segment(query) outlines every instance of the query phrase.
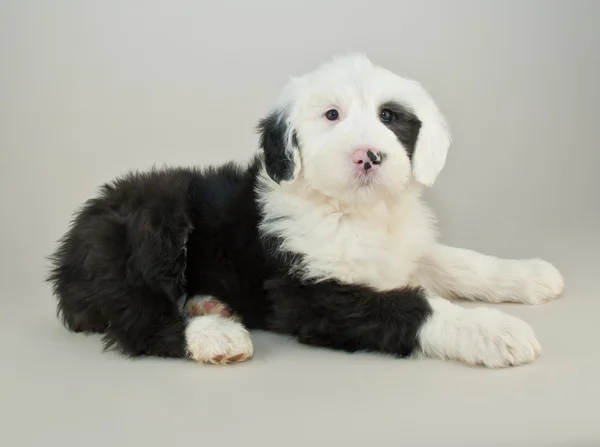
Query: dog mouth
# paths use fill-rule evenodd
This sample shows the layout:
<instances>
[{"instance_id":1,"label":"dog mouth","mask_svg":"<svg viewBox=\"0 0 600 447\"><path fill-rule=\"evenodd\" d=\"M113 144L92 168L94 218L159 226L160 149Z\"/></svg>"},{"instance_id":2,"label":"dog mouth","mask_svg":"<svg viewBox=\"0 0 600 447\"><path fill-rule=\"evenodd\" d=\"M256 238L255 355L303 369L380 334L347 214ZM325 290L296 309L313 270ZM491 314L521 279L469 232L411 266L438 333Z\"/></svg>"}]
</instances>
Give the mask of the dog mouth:
<instances>
[{"instance_id":1,"label":"dog mouth","mask_svg":"<svg viewBox=\"0 0 600 447\"><path fill-rule=\"evenodd\" d=\"M382 174L378 168L373 168L373 164L371 167L366 167L362 169L354 169L352 173L349 176L350 184L356 187L375 187L382 182Z\"/></svg>"}]
</instances>

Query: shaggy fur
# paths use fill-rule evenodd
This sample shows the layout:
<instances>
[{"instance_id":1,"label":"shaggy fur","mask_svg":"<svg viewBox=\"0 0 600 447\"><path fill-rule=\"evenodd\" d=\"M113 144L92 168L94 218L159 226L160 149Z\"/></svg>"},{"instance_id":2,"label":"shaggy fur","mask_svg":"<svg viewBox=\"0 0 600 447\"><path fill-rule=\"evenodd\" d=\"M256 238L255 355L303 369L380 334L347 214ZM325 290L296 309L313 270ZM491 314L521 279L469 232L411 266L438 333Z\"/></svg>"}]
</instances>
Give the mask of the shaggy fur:
<instances>
[{"instance_id":1,"label":"shaggy fur","mask_svg":"<svg viewBox=\"0 0 600 447\"><path fill-rule=\"evenodd\" d=\"M58 313L66 327L73 331L102 333L105 345L129 356L187 357L199 362L224 364L248 360L254 353L249 330L262 329L293 336L303 343L347 351L374 351L402 357L426 355L495 367L531 363L541 351L533 330L523 321L491 309L464 309L444 299L450 297L497 302L541 303L559 296L563 288L562 275L550 264L541 260L508 260L436 243L435 218L420 198L424 187L431 186L444 165L451 139L445 119L423 86L378 66L359 54L339 57L288 83L271 112L258 122L260 152L245 165L232 163L206 168L174 168L130 173L107 184L79 210L52 257L52 267L48 279L58 300Z\"/></svg>"}]
</instances>

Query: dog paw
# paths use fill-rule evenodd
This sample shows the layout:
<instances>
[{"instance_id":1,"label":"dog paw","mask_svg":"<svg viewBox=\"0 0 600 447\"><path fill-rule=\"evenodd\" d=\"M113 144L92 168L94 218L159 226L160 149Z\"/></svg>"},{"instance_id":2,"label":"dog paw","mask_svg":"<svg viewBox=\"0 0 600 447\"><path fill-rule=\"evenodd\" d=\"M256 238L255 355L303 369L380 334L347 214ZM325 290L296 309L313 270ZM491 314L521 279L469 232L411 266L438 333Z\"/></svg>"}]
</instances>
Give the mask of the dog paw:
<instances>
[{"instance_id":1,"label":"dog paw","mask_svg":"<svg viewBox=\"0 0 600 447\"><path fill-rule=\"evenodd\" d=\"M465 346L464 353L464 361L473 365L478 364L493 368L497 368L527 364L534 361L541 354L541 346L531 326L515 317L493 309L483 309L472 309L471 321L471 327L466 329L463 342Z\"/></svg>"},{"instance_id":2,"label":"dog paw","mask_svg":"<svg viewBox=\"0 0 600 447\"><path fill-rule=\"evenodd\" d=\"M500 368L521 365L533 362L541 354L541 346L531 326L525 322L515 317L497 310L485 308L466 309L435 299L432 303L433 313L422 329L420 335L420 340L424 353L434 356L461 361L470 365L481 365L491 368Z\"/></svg>"},{"instance_id":3,"label":"dog paw","mask_svg":"<svg viewBox=\"0 0 600 447\"><path fill-rule=\"evenodd\" d=\"M187 350L191 358L197 362L223 365L242 362L251 358L253 354L253 344L249 333L243 325L233 320L216 315L205 315L191 319L186 329L185 335Z\"/></svg>"},{"instance_id":4,"label":"dog paw","mask_svg":"<svg viewBox=\"0 0 600 447\"><path fill-rule=\"evenodd\" d=\"M562 294L564 290L564 280L560 272L549 262L539 259L532 259L530 260L520 261L523 272L525 283L525 290L521 301L526 304L541 304L559 298Z\"/></svg>"}]
</instances>

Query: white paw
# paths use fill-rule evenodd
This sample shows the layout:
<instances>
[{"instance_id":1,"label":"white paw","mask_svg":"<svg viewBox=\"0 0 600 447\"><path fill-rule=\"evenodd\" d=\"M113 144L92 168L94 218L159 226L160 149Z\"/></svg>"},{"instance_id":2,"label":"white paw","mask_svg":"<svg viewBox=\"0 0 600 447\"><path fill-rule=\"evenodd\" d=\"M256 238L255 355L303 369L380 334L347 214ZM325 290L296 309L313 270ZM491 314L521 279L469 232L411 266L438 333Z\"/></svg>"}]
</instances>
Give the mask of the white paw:
<instances>
[{"instance_id":1,"label":"white paw","mask_svg":"<svg viewBox=\"0 0 600 447\"><path fill-rule=\"evenodd\" d=\"M462 308L443 300L429 300L434 310L433 316L425 323L420 333L420 340L423 351L427 354L453 360L459 360L471 365L482 365L492 368L498 368L526 364L534 361L541 354L541 347L532 328L522 320L494 309L483 308L469 309Z\"/></svg>"},{"instance_id":2,"label":"white paw","mask_svg":"<svg viewBox=\"0 0 600 447\"><path fill-rule=\"evenodd\" d=\"M475 365L480 364L493 368L521 365L532 362L541 354L541 347L532 328L525 322L513 316L501 312L495 309L471 309L470 320L462 330L460 343L465 347L462 353L464 362Z\"/></svg>"},{"instance_id":3,"label":"white paw","mask_svg":"<svg viewBox=\"0 0 600 447\"><path fill-rule=\"evenodd\" d=\"M250 359L253 354L253 344L249 333L243 325L236 321L216 315L205 315L191 319L186 329L185 333L187 348L190 357L197 362L217 364L225 364L241 362Z\"/></svg>"},{"instance_id":4,"label":"white paw","mask_svg":"<svg viewBox=\"0 0 600 447\"><path fill-rule=\"evenodd\" d=\"M525 292L521 302L528 304L541 304L559 298L562 294L564 290L564 280L560 272L549 262L539 259L531 259L529 260L519 261L522 267L525 283Z\"/></svg>"}]
</instances>

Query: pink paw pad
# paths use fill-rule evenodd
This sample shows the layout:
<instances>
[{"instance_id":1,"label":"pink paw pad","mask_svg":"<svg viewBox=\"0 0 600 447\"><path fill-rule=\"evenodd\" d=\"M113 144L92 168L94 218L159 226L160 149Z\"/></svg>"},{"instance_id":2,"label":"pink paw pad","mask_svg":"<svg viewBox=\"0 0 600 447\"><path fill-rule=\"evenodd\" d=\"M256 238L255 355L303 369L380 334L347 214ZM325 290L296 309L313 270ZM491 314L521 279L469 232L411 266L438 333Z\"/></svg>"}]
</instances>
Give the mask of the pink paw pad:
<instances>
[{"instance_id":1,"label":"pink paw pad","mask_svg":"<svg viewBox=\"0 0 600 447\"><path fill-rule=\"evenodd\" d=\"M193 297L187 301L186 306L187 313L191 316L220 315L225 318L232 318L233 315L229 308L218 300L212 297L198 296L200 297Z\"/></svg>"}]
</instances>

